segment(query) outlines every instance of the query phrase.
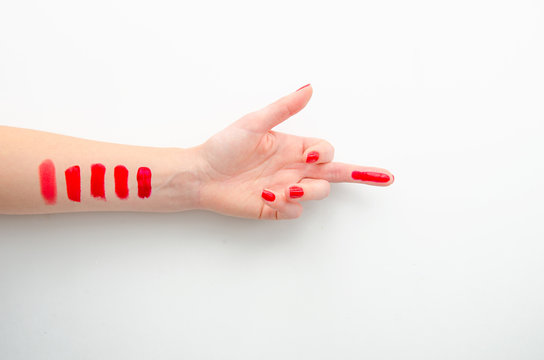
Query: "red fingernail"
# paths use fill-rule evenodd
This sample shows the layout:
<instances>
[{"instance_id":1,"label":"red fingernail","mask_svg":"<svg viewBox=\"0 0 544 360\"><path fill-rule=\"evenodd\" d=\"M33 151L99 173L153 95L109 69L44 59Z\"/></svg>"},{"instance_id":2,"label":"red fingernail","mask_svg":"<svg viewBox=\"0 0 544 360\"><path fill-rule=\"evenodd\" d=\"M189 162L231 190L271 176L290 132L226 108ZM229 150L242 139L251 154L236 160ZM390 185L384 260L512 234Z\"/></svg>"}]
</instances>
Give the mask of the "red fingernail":
<instances>
[{"instance_id":1,"label":"red fingernail","mask_svg":"<svg viewBox=\"0 0 544 360\"><path fill-rule=\"evenodd\" d=\"M271 202L275 200L275 194L267 190L263 190L262 194L262 198L267 201L269 201Z\"/></svg>"},{"instance_id":2,"label":"red fingernail","mask_svg":"<svg viewBox=\"0 0 544 360\"><path fill-rule=\"evenodd\" d=\"M319 158L319 153L316 151L312 151L308 153L307 156L306 162L308 163L312 163L316 162Z\"/></svg>"},{"instance_id":3,"label":"red fingernail","mask_svg":"<svg viewBox=\"0 0 544 360\"><path fill-rule=\"evenodd\" d=\"M302 188L297 186L293 186L289 188L291 198L299 198L303 196L304 194L304 192Z\"/></svg>"},{"instance_id":4,"label":"red fingernail","mask_svg":"<svg viewBox=\"0 0 544 360\"><path fill-rule=\"evenodd\" d=\"M381 173L375 172L367 172L353 171L352 174L352 178L356 180L367 181L377 182L382 183L388 182L390 179L389 175Z\"/></svg>"},{"instance_id":5,"label":"red fingernail","mask_svg":"<svg viewBox=\"0 0 544 360\"><path fill-rule=\"evenodd\" d=\"M303 86L296 90L297 91L298 91L304 88L309 86L311 84L307 84Z\"/></svg>"}]
</instances>

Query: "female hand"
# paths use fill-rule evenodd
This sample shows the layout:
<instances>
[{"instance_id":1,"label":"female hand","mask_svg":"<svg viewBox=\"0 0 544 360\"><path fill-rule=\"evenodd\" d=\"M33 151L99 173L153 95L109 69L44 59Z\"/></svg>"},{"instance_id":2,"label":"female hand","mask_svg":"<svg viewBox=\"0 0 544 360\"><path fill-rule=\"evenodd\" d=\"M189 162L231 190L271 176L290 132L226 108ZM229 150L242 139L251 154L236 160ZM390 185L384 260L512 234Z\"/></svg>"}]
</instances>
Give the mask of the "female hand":
<instances>
[{"instance_id":1,"label":"female hand","mask_svg":"<svg viewBox=\"0 0 544 360\"><path fill-rule=\"evenodd\" d=\"M332 162L334 154L334 147L325 140L291 135L271 130L276 126L304 108L312 96L312 87L308 85L292 93L259 110L246 115L212 137L198 148L202 160L200 194L200 207L224 214L243 217L265 219L290 219L299 217L302 212L301 201L322 199L328 196L330 189L330 182L353 182L381 186L393 184L394 176L385 169Z\"/></svg>"}]
</instances>

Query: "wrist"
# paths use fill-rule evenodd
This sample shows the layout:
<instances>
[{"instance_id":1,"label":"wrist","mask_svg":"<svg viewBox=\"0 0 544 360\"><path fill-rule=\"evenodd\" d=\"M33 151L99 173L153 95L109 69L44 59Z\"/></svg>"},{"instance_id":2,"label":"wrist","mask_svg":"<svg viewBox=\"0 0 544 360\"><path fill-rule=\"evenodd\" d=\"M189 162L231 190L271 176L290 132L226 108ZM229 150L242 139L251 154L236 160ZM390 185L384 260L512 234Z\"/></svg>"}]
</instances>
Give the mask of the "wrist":
<instances>
[{"instance_id":1,"label":"wrist","mask_svg":"<svg viewBox=\"0 0 544 360\"><path fill-rule=\"evenodd\" d=\"M205 178L205 163L200 146L188 148L172 148L168 149L167 161L168 165L167 175L165 177L164 183L160 185L158 190L167 198L165 205L165 211L176 211L196 209L203 209L201 191Z\"/></svg>"}]
</instances>

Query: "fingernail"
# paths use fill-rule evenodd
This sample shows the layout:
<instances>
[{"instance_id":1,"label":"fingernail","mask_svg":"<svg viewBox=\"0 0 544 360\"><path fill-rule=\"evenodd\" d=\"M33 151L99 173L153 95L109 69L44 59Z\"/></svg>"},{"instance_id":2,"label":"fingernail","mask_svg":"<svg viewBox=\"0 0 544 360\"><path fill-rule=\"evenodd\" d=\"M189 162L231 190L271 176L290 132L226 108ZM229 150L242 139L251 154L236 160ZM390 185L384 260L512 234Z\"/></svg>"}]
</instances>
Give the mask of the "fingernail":
<instances>
[{"instance_id":1,"label":"fingernail","mask_svg":"<svg viewBox=\"0 0 544 360\"><path fill-rule=\"evenodd\" d=\"M303 86L296 90L297 91L298 91L304 88L309 86L310 84L310 83Z\"/></svg>"},{"instance_id":2,"label":"fingernail","mask_svg":"<svg viewBox=\"0 0 544 360\"><path fill-rule=\"evenodd\" d=\"M293 186L289 188L290 196L292 198L299 198L303 196L304 194L304 192L302 188L297 186Z\"/></svg>"},{"instance_id":3,"label":"fingernail","mask_svg":"<svg viewBox=\"0 0 544 360\"><path fill-rule=\"evenodd\" d=\"M262 198L267 201L273 202L275 200L275 196L272 192L267 190L263 190L262 194Z\"/></svg>"},{"instance_id":4,"label":"fingernail","mask_svg":"<svg viewBox=\"0 0 544 360\"><path fill-rule=\"evenodd\" d=\"M316 162L319 158L319 153L316 151L312 151L308 153L307 156L306 162L308 163L312 163Z\"/></svg>"},{"instance_id":5,"label":"fingernail","mask_svg":"<svg viewBox=\"0 0 544 360\"><path fill-rule=\"evenodd\" d=\"M388 182L390 179L389 175L381 173L375 172L367 172L353 171L352 174L352 178L356 180L367 181L377 182L382 183Z\"/></svg>"}]
</instances>

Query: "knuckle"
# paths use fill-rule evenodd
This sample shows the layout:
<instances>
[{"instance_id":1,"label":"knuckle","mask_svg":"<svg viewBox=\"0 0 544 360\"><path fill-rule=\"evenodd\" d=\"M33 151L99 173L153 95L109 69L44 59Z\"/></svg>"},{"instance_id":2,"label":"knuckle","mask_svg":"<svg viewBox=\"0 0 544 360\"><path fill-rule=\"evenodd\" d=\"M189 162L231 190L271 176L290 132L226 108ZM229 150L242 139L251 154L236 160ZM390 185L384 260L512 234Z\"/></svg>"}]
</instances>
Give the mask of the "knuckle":
<instances>
[{"instance_id":1,"label":"knuckle","mask_svg":"<svg viewBox=\"0 0 544 360\"><path fill-rule=\"evenodd\" d=\"M340 167L336 166L330 170L330 177L332 180L337 182L342 180L344 174L342 169Z\"/></svg>"},{"instance_id":2,"label":"knuckle","mask_svg":"<svg viewBox=\"0 0 544 360\"><path fill-rule=\"evenodd\" d=\"M257 151L261 154L268 154L274 151L277 145L277 141L275 135L270 131L269 130L262 138L257 149Z\"/></svg>"}]
</instances>

